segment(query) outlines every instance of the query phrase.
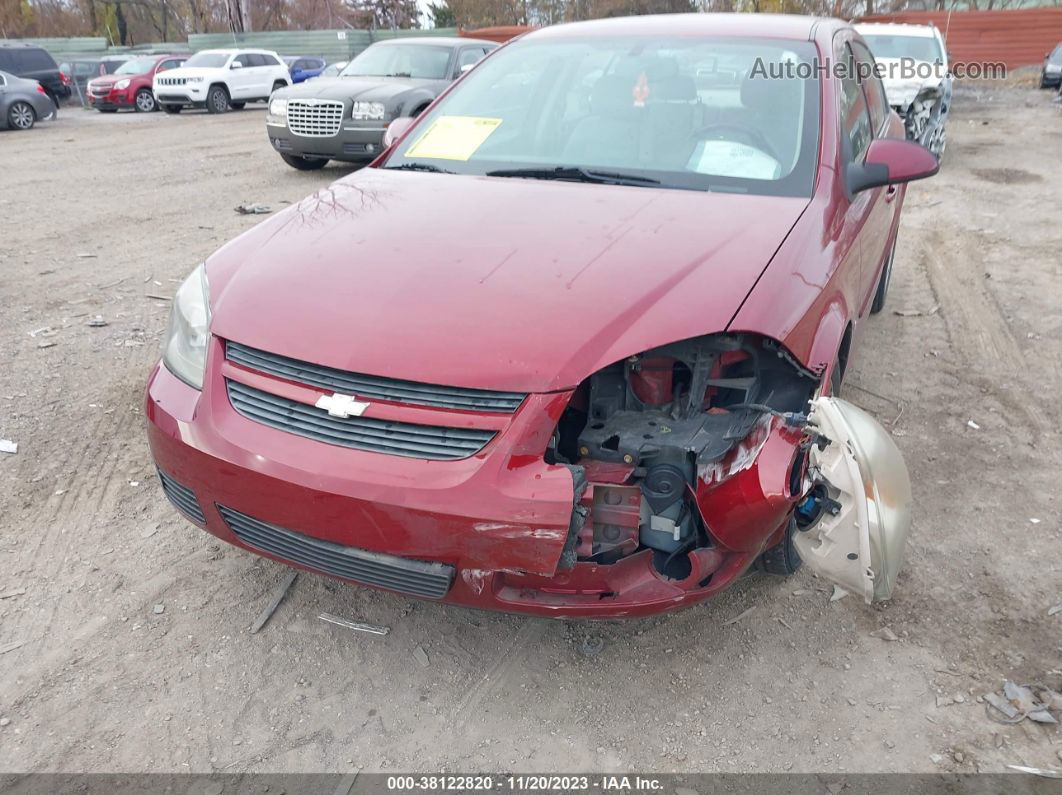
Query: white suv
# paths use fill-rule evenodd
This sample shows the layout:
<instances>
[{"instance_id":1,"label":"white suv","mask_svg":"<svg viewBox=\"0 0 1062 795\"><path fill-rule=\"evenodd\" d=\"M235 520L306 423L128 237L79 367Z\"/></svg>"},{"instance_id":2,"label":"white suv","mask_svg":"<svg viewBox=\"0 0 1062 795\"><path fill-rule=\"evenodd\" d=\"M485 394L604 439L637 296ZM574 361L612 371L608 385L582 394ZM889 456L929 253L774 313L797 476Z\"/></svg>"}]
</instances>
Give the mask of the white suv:
<instances>
[{"instance_id":1,"label":"white suv","mask_svg":"<svg viewBox=\"0 0 1062 795\"><path fill-rule=\"evenodd\" d=\"M209 113L222 113L232 109L240 109L248 101L267 101L274 90L291 84L290 72L275 52L262 50L234 49L230 50L203 50L193 55L179 68L159 73L154 77L153 90L157 103L168 113L178 113L185 107L206 108Z\"/></svg>"}]
</instances>

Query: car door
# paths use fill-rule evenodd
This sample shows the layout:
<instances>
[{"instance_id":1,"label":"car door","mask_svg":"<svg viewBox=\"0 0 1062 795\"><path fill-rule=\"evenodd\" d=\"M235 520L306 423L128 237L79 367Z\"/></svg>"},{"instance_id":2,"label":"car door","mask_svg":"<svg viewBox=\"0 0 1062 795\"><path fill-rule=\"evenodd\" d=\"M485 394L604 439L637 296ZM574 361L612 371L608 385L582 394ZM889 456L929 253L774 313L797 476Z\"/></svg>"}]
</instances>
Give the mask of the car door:
<instances>
[{"instance_id":1,"label":"car door","mask_svg":"<svg viewBox=\"0 0 1062 795\"><path fill-rule=\"evenodd\" d=\"M840 132L842 177L849 164L863 162L873 136L873 129L868 105L857 72L856 61L849 45L850 31L841 31L835 39L835 60L839 64L838 117ZM863 303L871 279L870 268L865 264L864 247L868 237L876 237L875 223L880 220L875 211L883 191L880 187L848 195L843 221L842 243L847 249L843 266L843 288L855 316L862 317L866 309Z\"/></svg>"},{"instance_id":2,"label":"car door","mask_svg":"<svg viewBox=\"0 0 1062 795\"><path fill-rule=\"evenodd\" d=\"M240 53L233 58L229 65L229 71L228 80L230 97L236 101L244 100L252 95L255 82L255 77L252 57L250 53Z\"/></svg>"},{"instance_id":3,"label":"car door","mask_svg":"<svg viewBox=\"0 0 1062 795\"><path fill-rule=\"evenodd\" d=\"M861 252L864 274L859 314L863 315L871 302L881 274L889 255L900 202L896 201L902 189L895 185L873 189L868 218L861 237ZM891 112L882 82L874 71L875 64L874 59L868 48L861 42L854 40L849 45L855 58L870 119L870 127L873 138L890 137Z\"/></svg>"}]
</instances>

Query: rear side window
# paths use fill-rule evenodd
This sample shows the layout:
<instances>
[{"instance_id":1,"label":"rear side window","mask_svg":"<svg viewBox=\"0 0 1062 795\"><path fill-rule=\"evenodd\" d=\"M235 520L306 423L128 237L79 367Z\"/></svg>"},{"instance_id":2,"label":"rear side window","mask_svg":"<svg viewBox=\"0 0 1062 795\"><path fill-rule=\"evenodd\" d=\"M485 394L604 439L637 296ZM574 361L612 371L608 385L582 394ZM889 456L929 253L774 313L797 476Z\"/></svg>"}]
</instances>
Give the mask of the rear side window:
<instances>
[{"instance_id":1,"label":"rear side window","mask_svg":"<svg viewBox=\"0 0 1062 795\"><path fill-rule=\"evenodd\" d=\"M843 132L849 143L849 155L853 161L861 161L872 138L871 122L866 99L859 83L853 53L846 43L841 50L841 55L846 65L841 83L840 114Z\"/></svg>"},{"instance_id":2,"label":"rear side window","mask_svg":"<svg viewBox=\"0 0 1062 795\"><path fill-rule=\"evenodd\" d=\"M0 48L0 63L8 70L17 74L20 73L53 70L57 69L55 62L45 50L37 48L23 48Z\"/></svg>"},{"instance_id":3,"label":"rear side window","mask_svg":"<svg viewBox=\"0 0 1062 795\"><path fill-rule=\"evenodd\" d=\"M271 66L284 65L273 56L268 54L256 54L256 57L260 59L261 62L256 65L267 66Z\"/></svg>"}]
</instances>

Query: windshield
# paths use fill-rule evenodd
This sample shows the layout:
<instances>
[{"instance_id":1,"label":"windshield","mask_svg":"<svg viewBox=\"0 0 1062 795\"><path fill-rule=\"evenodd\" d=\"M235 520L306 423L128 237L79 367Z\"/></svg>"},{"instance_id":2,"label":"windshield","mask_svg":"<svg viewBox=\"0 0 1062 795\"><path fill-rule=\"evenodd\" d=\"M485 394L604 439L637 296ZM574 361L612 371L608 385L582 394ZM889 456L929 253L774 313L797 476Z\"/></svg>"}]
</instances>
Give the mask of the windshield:
<instances>
[{"instance_id":1,"label":"windshield","mask_svg":"<svg viewBox=\"0 0 1062 795\"><path fill-rule=\"evenodd\" d=\"M611 37L517 42L486 59L426 116L383 167L450 171L464 174L599 181L689 189L811 196L817 153L819 118L819 80L796 77L792 68L778 75L780 65L810 64L817 51L810 42L727 38L648 39Z\"/></svg>"},{"instance_id":2,"label":"windshield","mask_svg":"<svg viewBox=\"0 0 1062 795\"><path fill-rule=\"evenodd\" d=\"M943 55L940 48L939 43L935 37L922 37L895 35L863 34L863 37L875 58L890 58L897 59L906 58L926 62L943 62Z\"/></svg>"},{"instance_id":3,"label":"windshield","mask_svg":"<svg viewBox=\"0 0 1062 795\"><path fill-rule=\"evenodd\" d=\"M228 61L230 56L226 53L215 53L201 52L193 55L182 65L186 67L215 68L223 67Z\"/></svg>"},{"instance_id":4,"label":"windshield","mask_svg":"<svg viewBox=\"0 0 1062 795\"><path fill-rule=\"evenodd\" d=\"M395 45L378 44L368 48L352 60L342 72L342 77L361 76L383 76L428 79L446 79L450 59L451 49L443 46L399 44Z\"/></svg>"},{"instance_id":5,"label":"windshield","mask_svg":"<svg viewBox=\"0 0 1062 795\"><path fill-rule=\"evenodd\" d=\"M148 73L153 67L155 62L154 59L135 59L137 60L128 61L121 65L114 73L117 75L139 75Z\"/></svg>"}]
</instances>

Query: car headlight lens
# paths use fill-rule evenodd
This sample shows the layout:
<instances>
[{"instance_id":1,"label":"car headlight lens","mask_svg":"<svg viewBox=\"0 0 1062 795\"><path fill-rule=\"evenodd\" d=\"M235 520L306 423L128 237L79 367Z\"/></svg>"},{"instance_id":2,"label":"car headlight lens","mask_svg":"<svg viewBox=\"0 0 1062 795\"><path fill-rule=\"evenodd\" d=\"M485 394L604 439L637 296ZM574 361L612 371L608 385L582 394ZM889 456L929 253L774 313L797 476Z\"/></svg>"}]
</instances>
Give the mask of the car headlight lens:
<instances>
[{"instance_id":1,"label":"car headlight lens","mask_svg":"<svg viewBox=\"0 0 1062 795\"><path fill-rule=\"evenodd\" d=\"M115 90L123 90L129 87L130 81L129 79L123 79L116 82L114 86Z\"/></svg>"},{"instance_id":2,"label":"car headlight lens","mask_svg":"<svg viewBox=\"0 0 1062 795\"><path fill-rule=\"evenodd\" d=\"M385 114L385 104L377 102L354 102L352 106L352 119L365 119L380 120L384 118Z\"/></svg>"},{"instance_id":3,"label":"car headlight lens","mask_svg":"<svg viewBox=\"0 0 1062 795\"><path fill-rule=\"evenodd\" d=\"M209 290L204 266L200 264L180 286L174 297L168 331L165 337L163 359L164 364L175 376L196 389L202 389L205 368L210 319Z\"/></svg>"},{"instance_id":4,"label":"car headlight lens","mask_svg":"<svg viewBox=\"0 0 1062 795\"><path fill-rule=\"evenodd\" d=\"M274 99L270 101L269 108L269 113L276 116L283 116L287 115L288 99Z\"/></svg>"}]
</instances>

